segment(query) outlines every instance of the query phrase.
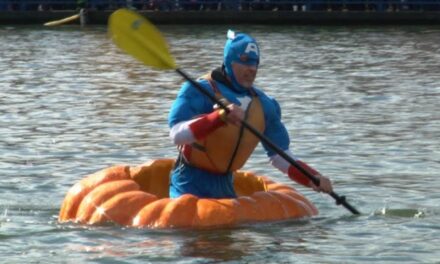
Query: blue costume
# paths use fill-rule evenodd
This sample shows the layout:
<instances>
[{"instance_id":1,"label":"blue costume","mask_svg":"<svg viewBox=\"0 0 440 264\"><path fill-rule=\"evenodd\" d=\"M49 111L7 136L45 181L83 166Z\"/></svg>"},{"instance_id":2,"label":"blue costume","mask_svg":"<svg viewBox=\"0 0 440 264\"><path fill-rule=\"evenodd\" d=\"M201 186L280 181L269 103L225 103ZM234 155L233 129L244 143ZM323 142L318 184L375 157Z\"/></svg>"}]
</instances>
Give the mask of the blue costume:
<instances>
[{"instance_id":1,"label":"blue costume","mask_svg":"<svg viewBox=\"0 0 440 264\"><path fill-rule=\"evenodd\" d=\"M249 108L252 102L258 102L251 111L255 112L258 120L259 114L262 121L261 132L271 141L284 150L288 150L290 140L286 129L281 120L281 109L276 100L268 96L262 91L256 88L246 88L238 84L232 71L232 63L253 64L259 65L259 54L258 47L254 39L245 34L238 34L229 39L225 45L224 64L222 68L214 70L208 76L198 80L202 87L215 96L230 103L240 106L244 109ZM188 151L180 149L180 154L172 173L170 187L170 197L175 198L187 193L206 198L232 198L236 196L233 186L233 177L232 172L242 166L243 162L234 163L234 160L241 158L236 156L244 155L243 159L247 159L258 141L254 143L243 143L243 152L239 147L240 141L233 150L232 160L227 162L228 166L220 166L222 170L210 165L205 169L188 159ZM169 125L172 131L183 131L184 143L180 143L179 139L174 139L177 145L184 145L190 147L194 153L195 149L207 147L194 144L194 126L190 123L198 117L211 114L216 108L215 103L195 88L188 82L184 82L172 106L169 116ZM234 143L228 142L217 142L216 150ZM247 138L252 137L244 133L242 128L236 128L238 135ZM263 145L269 158L276 155L271 149ZM204 161L199 164L209 163L211 161ZM250 142L248 139L242 142ZM214 128L218 130L223 128ZM213 131L208 133L212 135ZM199 141L204 143L203 139Z\"/></svg>"}]
</instances>

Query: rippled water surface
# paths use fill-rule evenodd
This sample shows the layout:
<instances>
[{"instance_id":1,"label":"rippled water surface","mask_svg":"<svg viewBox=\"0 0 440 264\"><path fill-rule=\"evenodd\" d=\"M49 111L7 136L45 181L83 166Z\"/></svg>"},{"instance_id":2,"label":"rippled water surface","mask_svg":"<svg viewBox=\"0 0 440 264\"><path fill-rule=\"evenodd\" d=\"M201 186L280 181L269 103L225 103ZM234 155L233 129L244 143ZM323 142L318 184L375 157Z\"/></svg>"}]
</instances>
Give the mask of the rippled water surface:
<instances>
[{"instance_id":1,"label":"rippled water surface","mask_svg":"<svg viewBox=\"0 0 440 264\"><path fill-rule=\"evenodd\" d=\"M0 27L0 263L162 263L167 262L200 263L212 262L249 263L439 263L440 227L440 102L440 27L350 27L242 26L234 28L252 33L260 42L263 55L257 85L279 100L283 110L283 119L290 132L294 152L333 180L336 192L346 197L363 214L355 217L342 207L336 206L330 197L312 192L302 187L297 187L318 206L321 215L306 220L203 231L179 230L140 230L114 226L88 227L56 222L59 207L68 189L87 174L114 164L138 165L151 159L175 156L176 150L168 138L167 115L182 79L173 72L151 70L121 52L108 40L105 27L89 27L82 29L72 26L50 29L39 27ZM196 77L220 65L227 26L160 26L181 68ZM287 178L269 166L260 147L245 168L270 176L277 181L291 184Z\"/></svg>"}]
</instances>

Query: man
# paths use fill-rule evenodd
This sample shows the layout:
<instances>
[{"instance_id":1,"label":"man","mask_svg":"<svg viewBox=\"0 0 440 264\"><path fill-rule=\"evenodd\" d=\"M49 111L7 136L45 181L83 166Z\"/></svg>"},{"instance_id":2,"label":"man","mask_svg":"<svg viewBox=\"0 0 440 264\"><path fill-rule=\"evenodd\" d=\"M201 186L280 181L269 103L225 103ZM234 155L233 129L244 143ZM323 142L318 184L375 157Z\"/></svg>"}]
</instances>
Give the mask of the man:
<instances>
[{"instance_id":1,"label":"man","mask_svg":"<svg viewBox=\"0 0 440 264\"><path fill-rule=\"evenodd\" d=\"M295 157L289 150L289 137L286 129L281 120L281 110L276 100L268 96L262 91L253 86L259 64L260 52L257 42L250 36L242 33L236 34L232 31L228 31L228 38L224 50L224 61L222 67L202 77L198 81L202 87L215 96L229 108L229 114L220 108L188 82L184 83L171 109L169 117L170 136L175 144L179 146L179 156L172 174L170 186L170 198L176 198L186 193L205 198L232 198L237 197L234 190L232 172L241 168L245 163L259 142L258 138L242 126L241 120L244 120L291 156ZM296 159L301 166L320 180L320 185L316 186L303 174L268 147L263 145L272 165L288 175L292 179L301 184L312 188L317 191L332 192L332 186L330 180L322 175L302 161Z\"/></svg>"}]
</instances>

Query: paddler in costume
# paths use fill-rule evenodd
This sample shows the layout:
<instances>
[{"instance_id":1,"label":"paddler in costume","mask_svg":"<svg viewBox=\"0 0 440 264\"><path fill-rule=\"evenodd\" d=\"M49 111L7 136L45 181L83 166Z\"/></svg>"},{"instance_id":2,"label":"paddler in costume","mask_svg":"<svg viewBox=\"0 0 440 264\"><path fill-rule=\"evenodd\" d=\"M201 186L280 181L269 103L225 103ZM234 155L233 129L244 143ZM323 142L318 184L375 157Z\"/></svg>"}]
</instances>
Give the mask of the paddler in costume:
<instances>
[{"instance_id":1,"label":"paddler in costume","mask_svg":"<svg viewBox=\"0 0 440 264\"><path fill-rule=\"evenodd\" d=\"M175 167L172 172L170 187L170 198L176 198L187 193L204 198L235 198L236 194L233 186L233 172L242 168L260 140L240 124L244 120L291 156L305 169L320 180L320 185L316 186L303 174L271 149L263 144L271 164L300 184L312 188L316 191L328 193L332 191L332 185L329 179L323 176L314 169L295 157L289 149L290 138L287 131L281 120L281 109L276 100L268 96L262 91L253 86L260 60L260 52L256 40L247 34L237 33L230 30L227 35L227 39L224 49L224 59L222 67L215 70L197 80L203 87L227 105L230 111L228 114L199 91L188 82L183 84L172 106L169 116L170 136L174 143L178 146L179 152Z\"/></svg>"}]
</instances>

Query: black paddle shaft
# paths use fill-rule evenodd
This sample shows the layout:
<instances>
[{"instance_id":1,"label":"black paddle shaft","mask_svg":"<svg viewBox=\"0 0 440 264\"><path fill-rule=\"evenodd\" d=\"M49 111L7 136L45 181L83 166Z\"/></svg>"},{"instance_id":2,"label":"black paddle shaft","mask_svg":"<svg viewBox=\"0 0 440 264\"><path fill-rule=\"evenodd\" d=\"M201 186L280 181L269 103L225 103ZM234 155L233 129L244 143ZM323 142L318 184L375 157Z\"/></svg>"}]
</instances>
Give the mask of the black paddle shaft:
<instances>
[{"instance_id":1,"label":"black paddle shaft","mask_svg":"<svg viewBox=\"0 0 440 264\"><path fill-rule=\"evenodd\" d=\"M285 152L257 130L245 121L243 119L241 122L243 126L247 129L258 138L267 146L273 150L279 155L300 171L313 182L316 186L320 186L320 180L316 177L308 172L301 166L291 157L285 153ZM227 113L230 112L229 108L224 103L217 99L214 95L210 93L206 90L197 82L190 77L184 72L180 68L175 71L188 81L202 93L211 99L215 103L220 107ZM358 215L361 213L357 210L347 202L344 196L340 196L334 192L330 192L329 195L335 199L337 205L341 204L352 213Z\"/></svg>"}]
</instances>

